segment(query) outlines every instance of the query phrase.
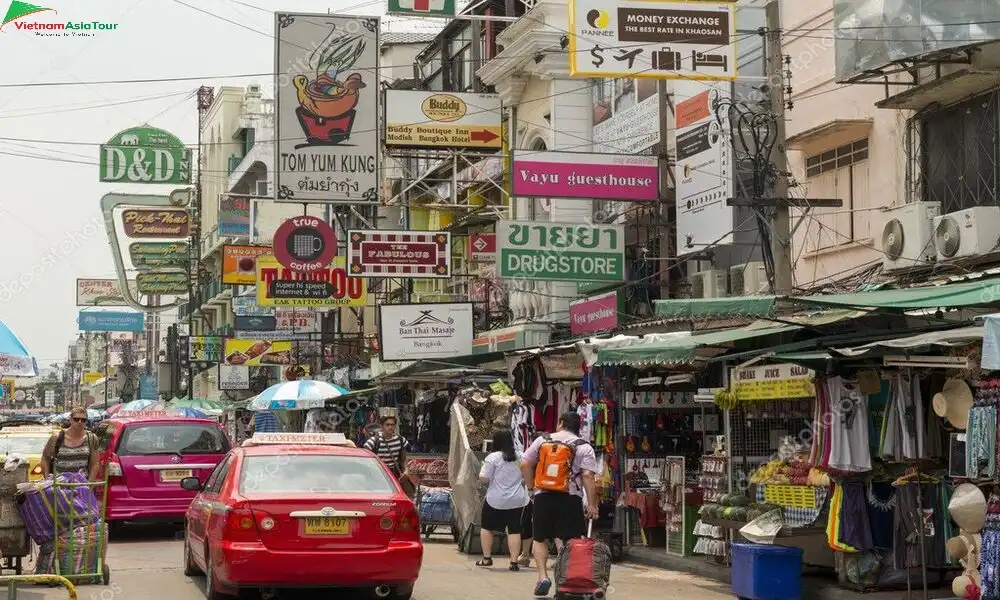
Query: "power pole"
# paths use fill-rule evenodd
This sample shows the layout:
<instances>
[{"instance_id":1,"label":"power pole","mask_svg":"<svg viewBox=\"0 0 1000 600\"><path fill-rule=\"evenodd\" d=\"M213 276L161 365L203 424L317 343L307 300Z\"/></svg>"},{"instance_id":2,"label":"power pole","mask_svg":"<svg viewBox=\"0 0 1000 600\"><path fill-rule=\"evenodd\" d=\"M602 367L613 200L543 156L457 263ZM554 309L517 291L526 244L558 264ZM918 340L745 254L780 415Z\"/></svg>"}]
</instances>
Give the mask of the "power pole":
<instances>
[{"instance_id":1,"label":"power pole","mask_svg":"<svg viewBox=\"0 0 1000 600\"><path fill-rule=\"evenodd\" d=\"M789 191L788 182L788 168L786 151L784 55L782 50L781 33L780 6L778 0L773 0L766 5L767 59L767 82L770 98L770 110L774 116L774 124L776 128L776 138L772 153L771 160L775 173L773 196L778 199L787 199ZM778 202L775 206L772 241L772 254L774 258L774 293L778 295L790 294L794 286L790 216L790 207L788 203Z\"/></svg>"}]
</instances>

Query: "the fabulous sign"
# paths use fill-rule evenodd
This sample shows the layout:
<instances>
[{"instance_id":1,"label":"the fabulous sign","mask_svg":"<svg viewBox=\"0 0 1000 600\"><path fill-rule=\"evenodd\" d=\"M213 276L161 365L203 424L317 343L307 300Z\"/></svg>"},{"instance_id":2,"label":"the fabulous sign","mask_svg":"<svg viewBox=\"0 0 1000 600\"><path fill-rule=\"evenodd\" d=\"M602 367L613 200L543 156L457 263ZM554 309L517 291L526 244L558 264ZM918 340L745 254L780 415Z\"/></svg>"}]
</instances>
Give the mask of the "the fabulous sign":
<instances>
[{"instance_id":1,"label":"the fabulous sign","mask_svg":"<svg viewBox=\"0 0 1000 600\"><path fill-rule=\"evenodd\" d=\"M177 137L170 133L160 129L149 127L138 127L125 130L115 135L105 144L101 145L100 182L116 183L159 184L190 184L192 167L191 153Z\"/></svg>"},{"instance_id":2,"label":"the fabulous sign","mask_svg":"<svg viewBox=\"0 0 1000 600\"><path fill-rule=\"evenodd\" d=\"M350 275L359 277L448 278L451 274L451 238L449 232L390 231L381 230L350 230L348 234L348 263Z\"/></svg>"},{"instance_id":3,"label":"the fabulous sign","mask_svg":"<svg viewBox=\"0 0 1000 600\"><path fill-rule=\"evenodd\" d=\"M562 281L611 281L616 282L624 280L624 231L621 225L591 225L522 221L500 221L497 225L497 245L499 257L499 277L510 279L553 280Z\"/></svg>"}]
</instances>

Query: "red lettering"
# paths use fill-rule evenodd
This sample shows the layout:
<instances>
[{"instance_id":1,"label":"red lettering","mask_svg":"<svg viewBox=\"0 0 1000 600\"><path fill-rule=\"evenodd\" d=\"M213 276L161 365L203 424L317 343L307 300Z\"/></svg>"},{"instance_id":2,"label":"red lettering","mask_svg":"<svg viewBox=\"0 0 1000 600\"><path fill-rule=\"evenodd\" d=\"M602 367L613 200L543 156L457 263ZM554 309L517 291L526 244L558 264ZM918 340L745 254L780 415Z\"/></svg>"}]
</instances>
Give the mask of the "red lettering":
<instances>
[{"instance_id":1,"label":"red lettering","mask_svg":"<svg viewBox=\"0 0 1000 600\"><path fill-rule=\"evenodd\" d=\"M350 298L356 300L362 297L364 290L364 283L362 278L348 278L348 294Z\"/></svg>"},{"instance_id":2,"label":"red lettering","mask_svg":"<svg viewBox=\"0 0 1000 600\"><path fill-rule=\"evenodd\" d=\"M333 298L340 299L344 298L347 291L347 275L345 269L335 269L331 272L332 276L331 284L332 282L334 289Z\"/></svg>"}]
</instances>

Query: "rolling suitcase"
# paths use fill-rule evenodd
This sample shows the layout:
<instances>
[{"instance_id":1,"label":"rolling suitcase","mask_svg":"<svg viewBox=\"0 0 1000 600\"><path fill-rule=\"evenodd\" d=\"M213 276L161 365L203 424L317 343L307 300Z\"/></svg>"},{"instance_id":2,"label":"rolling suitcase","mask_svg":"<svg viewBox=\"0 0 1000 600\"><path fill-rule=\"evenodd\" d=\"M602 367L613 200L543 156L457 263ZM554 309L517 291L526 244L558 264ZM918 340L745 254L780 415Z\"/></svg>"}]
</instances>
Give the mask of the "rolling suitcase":
<instances>
[{"instance_id":1,"label":"rolling suitcase","mask_svg":"<svg viewBox=\"0 0 1000 600\"><path fill-rule=\"evenodd\" d=\"M588 521L587 537L570 540L565 544L557 559L555 570L555 590L556 598L568 598L587 597L599 599L604 598L609 584L612 559L611 549L604 543L592 537L593 521Z\"/></svg>"}]
</instances>

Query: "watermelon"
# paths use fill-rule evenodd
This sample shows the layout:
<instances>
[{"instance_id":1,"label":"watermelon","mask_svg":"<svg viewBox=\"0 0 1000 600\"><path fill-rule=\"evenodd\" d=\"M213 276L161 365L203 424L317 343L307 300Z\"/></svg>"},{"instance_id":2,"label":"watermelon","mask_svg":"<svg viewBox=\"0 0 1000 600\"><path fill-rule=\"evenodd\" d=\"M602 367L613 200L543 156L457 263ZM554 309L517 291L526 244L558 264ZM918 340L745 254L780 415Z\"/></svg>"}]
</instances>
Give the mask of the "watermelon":
<instances>
[{"instance_id":1,"label":"watermelon","mask_svg":"<svg viewBox=\"0 0 1000 600\"><path fill-rule=\"evenodd\" d=\"M738 507L745 507L749 506L751 502L749 498L745 496L741 495L733 495L730 499L730 505Z\"/></svg>"}]
</instances>

